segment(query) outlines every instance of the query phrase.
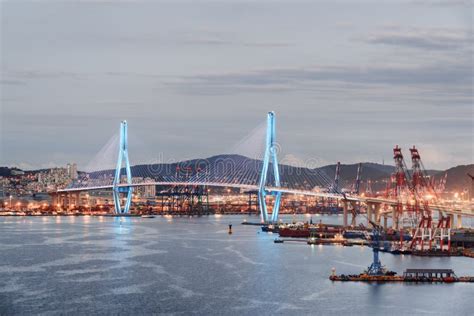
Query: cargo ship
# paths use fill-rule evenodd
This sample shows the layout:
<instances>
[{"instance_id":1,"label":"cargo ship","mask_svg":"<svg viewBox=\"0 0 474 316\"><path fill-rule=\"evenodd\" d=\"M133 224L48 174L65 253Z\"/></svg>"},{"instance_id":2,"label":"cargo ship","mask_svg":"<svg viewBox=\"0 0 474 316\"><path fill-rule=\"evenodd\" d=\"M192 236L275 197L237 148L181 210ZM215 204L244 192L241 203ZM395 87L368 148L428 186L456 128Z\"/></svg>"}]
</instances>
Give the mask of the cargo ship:
<instances>
[{"instance_id":1,"label":"cargo ship","mask_svg":"<svg viewBox=\"0 0 474 316\"><path fill-rule=\"evenodd\" d=\"M292 228L286 227L282 228L281 227L278 231L280 237L293 238L309 238L310 234L310 230L308 228L290 227Z\"/></svg>"}]
</instances>

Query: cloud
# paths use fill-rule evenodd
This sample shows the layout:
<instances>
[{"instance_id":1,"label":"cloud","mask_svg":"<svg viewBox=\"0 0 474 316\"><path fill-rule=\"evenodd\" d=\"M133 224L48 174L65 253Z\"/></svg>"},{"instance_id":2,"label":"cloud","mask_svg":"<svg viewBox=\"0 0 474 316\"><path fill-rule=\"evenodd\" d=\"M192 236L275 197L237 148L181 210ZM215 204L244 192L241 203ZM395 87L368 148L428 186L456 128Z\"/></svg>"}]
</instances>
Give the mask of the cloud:
<instances>
[{"instance_id":1,"label":"cloud","mask_svg":"<svg viewBox=\"0 0 474 316\"><path fill-rule=\"evenodd\" d=\"M3 85L24 85L25 83L24 81L16 80L0 79L0 86Z\"/></svg>"},{"instance_id":2,"label":"cloud","mask_svg":"<svg viewBox=\"0 0 474 316\"><path fill-rule=\"evenodd\" d=\"M222 38L198 38L194 39L185 40L185 44L208 45L213 45L217 46L222 45L236 46L251 47L285 47L290 46L290 43L282 42L272 42L268 41L255 42L235 40L230 40Z\"/></svg>"},{"instance_id":3,"label":"cloud","mask_svg":"<svg viewBox=\"0 0 474 316\"><path fill-rule=\"evenodd\" d=\"M448 160L452 165L460 165L465 163L466 161L465 157L456 153L450 152L449 149L443 148L436 144L431 144L420 142L418 142L417 146L420 150L421 155L422 159L425 163L425 167L429 169L435 167L443 166ZM472 156L471 159L472 162Z\"/></svg>"},{"instance_id":4,"label":"cloud","mask_svg":"<svg viewBox=\"0 0 474 316\"><path fill-rule=\"evenodd\" d=\"M414 0L410 2L416 5L420 5L439 6L472 6L472 0Z\"/></svg>"},{"instance_id":5,"label":"cloud","mask_svg":"<svg viewBox=\"0 0 474 316\"><path fill-rule=\"evenodd\" d=\"M241 34L235 31L218 31L207 29L194 29L186 31L176 31L172 33L166 34L158 32L150 32L138 34L132 34L126 35L122 34L115 36L102 38L101 41L108 41L113 40L112 43L118 41L131 43L134 45L143 45L149 43L154 43L163 47L178 46L203 46L211 48L224 47L231 47L236 48L240 47L247 48L251 47L258 48L278 48L287 47L295 45L292 41L286 40L277 40L261 39L248 34Z\"/></svg>"},{"instance_id":6,"label":"cloud","mask_svg":"<svg viewBox=\"0 0 474 316\"><path fill-rule=\"evenodd\" d=\"M386 30L371 34L365 41L370 44L379 44L429 50L447 50L468 48L472 47L473 41L472 33L463 30L445 29L437 29L434 28L430 29L386 29Z\"/></svg>"},{"instance_id":7,"label":"cloud","mask_svg":"<svg viewBox=\"0 0 474 316\"><path fill-rule=\"evenodd\" d=\"M419 94L419 97L433 97L438 98L444 94L452 103L469 102L472 98L472 76L471 67L461 60L459 63L438 63L410 66L400 64L396 65L372 65L360 67L354 66L311 66L300 68L289 68L258 70L254 71L181 77L174 81L170 81L165 84L173 86L181 92L191 94L228 94L244 92L263 92L310 91L335 95L339 92L350 93L360 93L364 91L370 95L382 95L385 88L388 92L403 89L405 93L412 95Z\"/></svg>"},{"instance_id":8,"label":"cloud","mask_svg":"<svg viewBox=\"0 0 474 316\"><path fill-rule=\"evenodd\" d=\"M3 50L2 90L1 141L3 156L6 162L24 161L39 165L44 161L64 162L74 160L83 165L116 129L121 118L130 120L130 138L135 133L144 145L131 140L133 163L156 156L157 150L169 153L178 159L210 156L221 152L239 139L244 130L252 128L269 109L275 110L279 116L279 140L283 144L282 159L297 164L319 155L328 162L343 158L353 162L359 152L378 161L384 152L390 155L390 144L401 142L417 144L421 141L433 144L466 159L472 156L472 89L472 61L470 53L469 11L462 7L444 8L414 5L409 0L391 1L363 1L348 8L350 0L296 5L289 0L282 3L225 5L199 0L200 4L119 5L114 3L91 5L65 5L51 1L50 5L33 5L29 2L8 4L4 9ZM396 26L389 28L384 23L391 23Z\"/></svg>"},{"instance_id":9,"label":"cloud","mask_svg":"<svg viewBox=\"0 0 474 316\"><path fill-rule=\"evenodd\" d=\"M2 80L2 84L4 80L5 81L9 82L22 80L37 79L72 79L76 80L81 79L86 79L86 75L84 74L74 72L62 71L57 71L25 69L17 69L13 70L9 69L2 69L1 71L3 76L6 78L14 78L12 79L6 79Z\"/></svg>"},{"instance_id":10,"label":"cloud","mask_svg":"<svg viewBox=\"0 0 474 316\"><path fill-rule=\"evenodd\" d=\"M223 32L204 30L199 30L178 35L178 41L184 44L189 45L198 45L221 46L230 46L253 47L286 47L291 45L291 43L284 41L249 40L245 39L232 32Z\"/></svg>"}]
</instances>

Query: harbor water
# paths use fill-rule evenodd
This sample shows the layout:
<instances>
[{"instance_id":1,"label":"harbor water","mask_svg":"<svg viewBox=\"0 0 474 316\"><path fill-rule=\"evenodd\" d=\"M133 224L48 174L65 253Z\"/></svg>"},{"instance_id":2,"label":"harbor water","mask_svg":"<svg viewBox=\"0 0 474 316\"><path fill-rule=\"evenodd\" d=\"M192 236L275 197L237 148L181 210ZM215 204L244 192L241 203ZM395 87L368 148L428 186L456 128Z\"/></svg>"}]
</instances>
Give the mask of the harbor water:
<instances>
[{"instance_id":1,"label":"harbor water","mask_svg":"<svg viewBox=\"0 0 474 316\"><path fill-rule=\"evenodd\" d=\"M338 274L359 274L370 264L373 255L370 248L356 246L352 247L308 245L304 242L289 242L274 244L275 235L260 232L259 226L239 225L243 220L258 221L258 217L212 215L200 217L117 218L111 217L0 217L0 315L24 314L106 314L243 315L426 315L472 315L473 309L474 285L467 283L445 284L403 284L333 283L328 278L333 267ZM459 275L474 275L474 260L466 257L430 258L380 253L382 263L400 274L407 268L451 268ZM321 219L325 223L338 223L343 219L339 216L312 217L315 223ZM228 224L232 224L233 235L228 234Z\"/></svg>"}]
</instances>

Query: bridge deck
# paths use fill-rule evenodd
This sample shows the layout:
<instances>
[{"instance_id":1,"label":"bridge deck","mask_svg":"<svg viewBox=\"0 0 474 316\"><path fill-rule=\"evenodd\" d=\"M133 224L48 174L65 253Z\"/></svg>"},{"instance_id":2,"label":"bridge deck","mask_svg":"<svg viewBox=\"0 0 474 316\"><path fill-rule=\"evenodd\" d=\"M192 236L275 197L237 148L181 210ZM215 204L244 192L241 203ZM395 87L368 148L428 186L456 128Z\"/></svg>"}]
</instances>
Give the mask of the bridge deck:
<instances>
[{"instance_id":1,"label":"bridge deck","mask_svg":"<svg viewBox=\"0 0 474 316\"><path fill-rule=\"evenodd\" d=\"M264 188L269 192L278 192L290 194L310 196L343 200L351 202L380 203L391 205L397 205L398 201L389 199L357 196L322 192L306 190L301 190L278 187L268 187ZM236 188L248 190L258 190L258 185L251 185L231 183L194 182L158 182L135 183L129 184L120 184L116 187L133 187L159 185L162 186L202 186L221 187ZM432 210L444 212L448 214L467 216L474 217L474 210L470 209L457 209L444 205L430 204L429 206ZM113 189L114 185L102 185L104 186L68 188L56 191L60 193L76 192L98 190Z\"/></svg>"}]
</instances>

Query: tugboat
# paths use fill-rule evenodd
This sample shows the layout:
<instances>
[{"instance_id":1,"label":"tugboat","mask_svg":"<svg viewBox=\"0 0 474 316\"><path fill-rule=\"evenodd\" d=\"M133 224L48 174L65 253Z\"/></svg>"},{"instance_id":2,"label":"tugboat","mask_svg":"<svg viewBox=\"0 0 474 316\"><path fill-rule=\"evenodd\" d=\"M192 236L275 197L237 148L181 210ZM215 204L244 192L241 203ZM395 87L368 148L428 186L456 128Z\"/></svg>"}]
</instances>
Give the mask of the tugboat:
<instances>
[{"instance_id":1,"label":"tugboat","mask_svg":"<svg viewBox=\"0 0 474 316\"><path fill-rule=\"evenodd\" d=\"M284 243L284 240L279 238L275 238L274 241L274 243Z\"/></svg>"},{"instance_id":2,"label":"tugboat","mask_svg":"<svg viewBox=\"0 0 474 316\"><path fill-rule=\"evenodd\" d=\"M397 255L401 255L412 254L412 250L403 248L399 249L394 249L389 252L392 254Z\"/></svg>"}]
</instances>

